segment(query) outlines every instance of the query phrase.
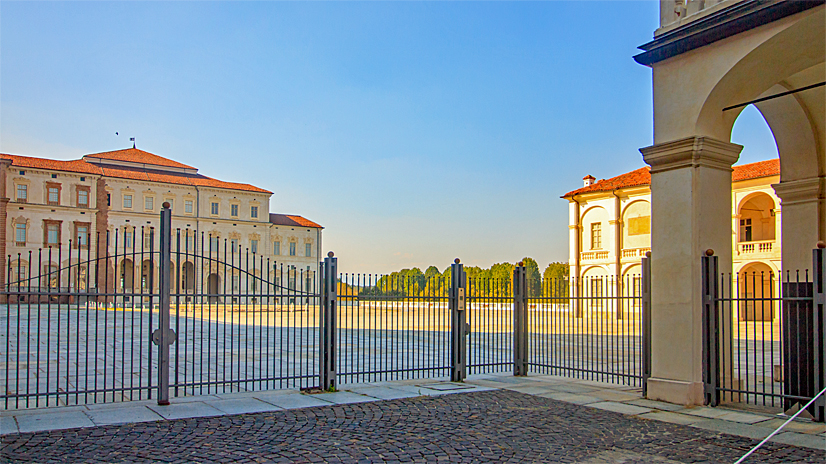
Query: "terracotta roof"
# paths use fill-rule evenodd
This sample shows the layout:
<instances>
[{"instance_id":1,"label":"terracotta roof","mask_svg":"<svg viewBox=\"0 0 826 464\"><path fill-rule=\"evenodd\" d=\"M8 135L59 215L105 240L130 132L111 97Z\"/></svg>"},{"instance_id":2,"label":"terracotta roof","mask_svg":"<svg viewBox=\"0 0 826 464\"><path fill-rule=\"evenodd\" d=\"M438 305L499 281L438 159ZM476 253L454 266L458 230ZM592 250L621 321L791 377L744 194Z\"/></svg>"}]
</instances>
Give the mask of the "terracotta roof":
<instances>
[{"instance_id":1,"label":"terracotta roof","mask_svg":"<svg viewBox=\"0 0 826 464\"><path fill-rule=\"evenodd\" d=\"M568 198L577 195L586 193L610 191L621 188L650 185L651 181L649 168L647 166L612 178L600 180L589 186L585 187L567 193L561 198ZM736 182L746 180L772 176L780 174L780 168L779 159L775 159L742 165L733 166L732 178L732 182Z\"/></svg>"},{"instance_id":2,"label":"terracotta roof","mask_svg":"<svg viewBox=\"0 0 826 464\"><path fill-rule=\"evenodd\" d=\"M124 161L151 165L197 170L197 168L190 166L135 148L128 148L128 149L106 152L85 155L84 158L95 158L118 161Z\"/></svg>"},{"instance_id":3,"label":"terracotta roof","mask_svg":"<svg viewBox=\"0 0 826 464\"><path fill-rule=\"evenodd\" d=\"M273 194L269 191L249 184L222 181L199 174L180 173L137 168L100 166L83 160L75 160L65 161L6 154L0 154L0 158L11 159L13 167L30 168L69 172L95 174L114 178L129 179L144 181L208 187ZM196 169L187 167L181 164L188 169Z\"/></svg>"},{"instance_id":4,"label":"terracotta roof","mask_svg":"<svg viewBox=\"0 0 826 464\"><path fill-rule=\"evenodd\" d=\"M773 159L759 162L741 165L733 167L732 180L734 182L758 178L780 175L780 166L779 159Z\"/></svg>"},{"instance_id":5,"label":"terracotta roof","mask_svg":"<svg viewBox=\"0 0 826 464\"><path fill-rule=\"evenodd\" d=\"M304 227L317 228L323 228L322 226L301 216L271 213L269 215L270 224L278 225Z\"/></svg>"}]
</instances>

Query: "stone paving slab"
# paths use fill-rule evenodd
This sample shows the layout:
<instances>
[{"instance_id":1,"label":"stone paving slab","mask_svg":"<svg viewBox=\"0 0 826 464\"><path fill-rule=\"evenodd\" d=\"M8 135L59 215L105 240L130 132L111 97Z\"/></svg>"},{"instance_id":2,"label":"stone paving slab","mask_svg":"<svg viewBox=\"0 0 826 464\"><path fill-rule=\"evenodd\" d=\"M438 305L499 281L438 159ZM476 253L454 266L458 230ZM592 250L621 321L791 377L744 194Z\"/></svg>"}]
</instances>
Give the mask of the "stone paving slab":
<instances>
[{"instance_id":1,"label":"stone paving slab","mask_svg":"<svg viewBox=\"0 0 826 464\"><path fill-rule=\"evenodd\" d=\"M95 425L109 425L155 421L164 419L165 418L146 406L123 406L120 408L95 409L87 411L86 414Z\"/></svg>"},{"instance_id":2,"label":"stone paving slab","mask_svg":"<svg viewBox=\"0 0 826 464\"><path fill-rule=\"evenodd\" d=\"M0 419L0 435L3 435L11 433L15 433L19 432L15 418L12 416L2 416Z\"/></svg>"},{"instance_id":3,"label":"stone paving slab","mask_svg":"<svg viewBox=\"0 0 826 464\"><path fill-rule=\"evenodd\" d=\"M592 403L585 405L588 407L596 408L628 415L635 415L647 413L652 411L652 409L638 406L615 402L607 401L602 402Z\"/></svg>"},{"instance_id":4,"label":"stone paving slab","mask_svg":"<svg viewBox=\"0 0 826 464\"><path fill-rule=\"evenodd\" d=\"M318 394L313 396L323 401L336 404L346 404L366 402L376 401L377 398L372 397L350 392L341 391L339 392Z\"/></svg>"},{"instance_id":5,"label":"stone paving slab","mask_svg":"<svg viewBox=\"0 0 826 464\"><path fill-rule=\"evenodd\" d=\"M408 398L419 396L411 392L407 392L397 388L382 386L366 386L364 387L357 387L351 389L353 392L385 400Z\"/></svg>"},{"instance_id":6,"label":"stone paving slab","mask_svg":"<svg viewBox=\"0 0 826 464\"><path fill-rule=\"evenodd\" d=\"M498 390L297 409L240 415L194 418L71 430L5 435L0 438L0 455L11 462L62 463L205 462L214 463L289 462L310 463L457 462L561 462L587 464L632 463L686 464L691 463L733 463L757 442L751 439L601 410L506 390ZM824 452L782 443L767 443L748 463L822 463Z\"/></svg>"},{"instance_id":7,"label":"stone paving slab","mask_svg":"<svg viewBox=\"0 0 826 464\"><path fill-rule=\"evenodd\" d=\"M331 403L324 401L316 396L305 395L297 393L267 397L262 396L258 398L283 409L293 409L320 406L330 405Z\"/></svg>"},{"instance_id":8,"label":"stone paving slab","mask_svg":"<svg viewBox=\"0 0 826 464\"><path fill-rule=\"evenodd\" d=\"M214 401L206 401L205 404L218 410L226 414L240 414L264 412L270 411L281 410L282 408L258 399L249 397L243 397L239 398L231 398Z\"/></svg>"},{"instance_id":9,"label":"stone paving slab","mask_svg":"<svg viewBox=\"0 0 826 464\"><path fill-rule=\"evenodd\" d=\"M782 432L772 437L771 441L796 446L823 449L826 445L826 438L817 436L792 432ZM822 455L823 461L826 461L826 455Z\"/></svg>"},{"instance_id":10,"label":"stone paving slab","mask_svg":"<svg viewBox=\"0 0 826 464\"><path fill-rule=\"evenodd\" d=\"M584 405L604 401L601 399L596 397L571 393L560 392L556 393L539 394L538 396L548 398L580 405Z\"/></svg>"},{"instance_id":11,"label":"stone paving slab","mask_svg":"<svg viewBox=\"0 0 826 464\"><path fill-rule=\"evenodd\" d=\"M16 417L19 431L22 433L36 431L60 430L65 429L87 427L91 427L95 425L87 415L81 411L62 411L49 414L42 414L24 415Z\"/></svg>"},{"instance_id":12,"label":"stone paving slab","mask_svg":"<svg viewBox=\"0 0 826 464\"><path fill-rule=\"evenodd\" d=\"M168 419L196 418L201 417L219 416L223 414L220 410L201 402L187 402L185 403L174 403L164 406L153 405L148 407L151 410L162 416L163 418Z\"/></svg>"}]
</instances>

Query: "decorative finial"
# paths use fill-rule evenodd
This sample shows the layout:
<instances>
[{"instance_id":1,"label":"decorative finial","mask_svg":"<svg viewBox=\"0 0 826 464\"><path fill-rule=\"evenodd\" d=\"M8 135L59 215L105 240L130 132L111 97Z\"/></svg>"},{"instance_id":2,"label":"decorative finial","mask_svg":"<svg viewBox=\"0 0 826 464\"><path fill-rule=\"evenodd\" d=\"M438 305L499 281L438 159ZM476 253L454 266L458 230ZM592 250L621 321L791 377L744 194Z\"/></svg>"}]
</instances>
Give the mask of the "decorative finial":
<instances>
[{"instance_id":1,"label":"decorative finial","mask_svg":"<svg viewBox=\"0 0 826 464\"><path fill-rule=\"evenodd\" d=\"M816 245L818 249L822 249L826 248L826 242L825 242L821 240L817 242Z\"/></svg>"},{"instance_id":2,"label":"decorative finial","mask_svg":"<svg viewBox=\"0 0 826 464\"><path fill-rule=\"evenodd\" d=\"M169 209L171 206L169 202L163 202L162 207L165 209Z\"/></svg>"},{"instance_id":3,"label":"decorative finial","mask_svg":"<svg viewBox=\"0 0 826 464\"><path fill-rule=\"evenodd\" d=\"M329 251L327 254L327 256L331 258L334 257L334 253L333 251Z\"/></svg>"},{"instance_id":4,"label":"decorative finial","mask_svg":"<svg viewBox=\"0 0 826 464\"><path fill-rule=\"evenodd\" d=\"M651 251L647 251L645 254L646 257L649 258L651 257Z\"/></svg>"},{"instance_id":5,"label":"decorative finial","mask_svg":"<svg viewBox=\"0 0 826 464\"><path fill-rule=\"evenodd\" d=\"M708 256L713 256L714 254L714 250L712 249L707 249L705 253Z\"/></svg>"},{"instance_id":6,"label":"decorative finial","mask_svg":"<svg viewBox=\"0 0 826 464\"><path fill-rule=\"evenodd\" d=\"M519 267L524 267L524 262L522 261L521 260L518 264Z\"/></svg>"},{"instance_id":7,"label":"decorative finial","mask_svg":"<svg viewBox=\"0 0 826 464\"><path fill-rule=\"evenodd\" d=\"M454 262L455 264L459 264L460 263L460 259L459 258L455 258Z\"/></svg>"}]
</instances>

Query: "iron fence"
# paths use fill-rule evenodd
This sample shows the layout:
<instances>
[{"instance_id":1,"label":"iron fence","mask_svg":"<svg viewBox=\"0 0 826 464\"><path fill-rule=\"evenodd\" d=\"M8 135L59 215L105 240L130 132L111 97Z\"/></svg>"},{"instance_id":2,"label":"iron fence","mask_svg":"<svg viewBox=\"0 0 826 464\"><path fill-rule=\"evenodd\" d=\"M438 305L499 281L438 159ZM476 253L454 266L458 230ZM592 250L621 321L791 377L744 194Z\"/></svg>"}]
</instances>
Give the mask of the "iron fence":
<instances>
[{"instance_id":1,"label":"iron fence","mask_svg":"<svg viewBox=\"0 0 826 464\"><path fill-rule=\"evenodd\" d=\"M703 323L705 403L714 406L724 402L737 402L787 411L796 405L802 406L814 397L824 386L824 272L823 249L813 251L814 259L814 273L786 272L780 277L769 271L762 272L718 273L717 256L703 256L703 294L704 304ZM824 421L824 403L823 398L811 405L808 412L818 421Z\"/></svg>"}]
</instances>

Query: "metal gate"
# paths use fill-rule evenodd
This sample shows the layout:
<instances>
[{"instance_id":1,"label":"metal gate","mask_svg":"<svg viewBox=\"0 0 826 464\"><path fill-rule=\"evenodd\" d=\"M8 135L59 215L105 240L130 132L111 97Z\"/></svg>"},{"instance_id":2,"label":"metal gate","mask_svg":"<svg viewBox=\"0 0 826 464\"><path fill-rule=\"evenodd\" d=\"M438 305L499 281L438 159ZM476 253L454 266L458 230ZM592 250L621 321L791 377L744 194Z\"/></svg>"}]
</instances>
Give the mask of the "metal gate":
<instances>
[{"instance_id":1,"label":"metal gate","mask_svg":"<svg viewBox=\"0 0 826 464\"><path fill-rule=\"evenodd\" d=\"M779 279L771 273L756 273L722 274L718 272L718 257L711 255L702 257L703 281L703 371L705 403L714 407L724 402L744 403L786 411L806 404L826 386L824 374L824 332L824 304L826 292L826 266L823 249L814 249L813 254L813 274L787 272ZM823 395L806 410L816 421L824 421L826 400Z\"/></svg>"}]
</instances>

